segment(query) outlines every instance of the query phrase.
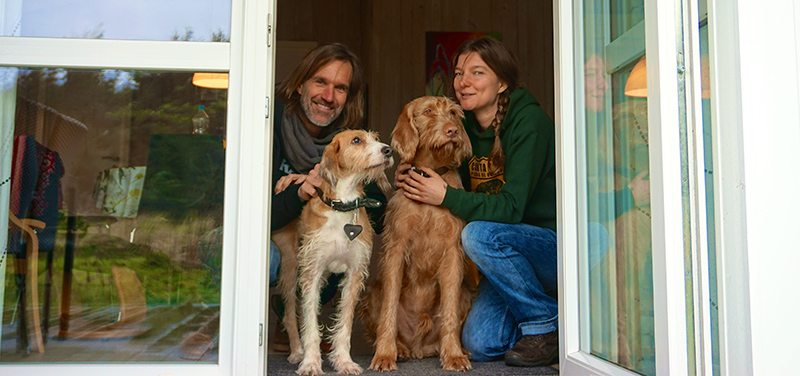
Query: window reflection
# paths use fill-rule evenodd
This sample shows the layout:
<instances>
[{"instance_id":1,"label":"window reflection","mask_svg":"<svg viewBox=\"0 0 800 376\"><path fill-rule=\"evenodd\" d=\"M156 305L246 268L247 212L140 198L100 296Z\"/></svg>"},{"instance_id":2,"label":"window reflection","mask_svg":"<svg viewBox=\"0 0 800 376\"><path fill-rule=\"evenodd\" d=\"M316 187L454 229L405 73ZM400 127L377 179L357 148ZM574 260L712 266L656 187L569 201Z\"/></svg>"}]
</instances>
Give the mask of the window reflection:
<instances>
[{"instance_id":1,"label":"window reflection","mask_svg":"<svg viewBox=\"0 0 800 376\"><path fill-rule=\"evenodd\" d=\"M9 225L6 260L0 261L3 283L0 362L217 362L219 328L224 182L226 91L193 87L192 73L104 70L39 69L16 69L17 81L4 86L0 98L3 114L4 159L9 161L8 185L1 192L8 202ZM192 119L201 104L209 117L207 132L193 135ZM31 352L42 352L40 357L25 356Z\"/></svg>"},{"instance_id":2,"label":"window reflection","mask_svg":"<svg viewBox=\"0 0 800 376\"><path fill-rule=\"evenodd\" d=\"M649 170L649 129L647 119L647 98L629 96L624 93L631 71L644 52L643 47L625 42L636 39L625 35L643 21L643 1L616 0L611 2L589 1L584 2L584 47L583 85L578 91L584 103L585 127L586 205L587 221L585 225L587 248L584 272L588 274L588 285L584 291L590 301L590 352L596 356L642 374L655 375L655 348L653 306L651 224ZM629 61L623 66L608 66L609 61ZM608 56L612 53L625 55Z\"/></svg>"},{"instance_id":3,"label":"window reflection","mask_svg":"<svg viewBox=\"0 0 800 376\"><path fill-rule=\"evenodd\" d=\"M205 41L212 42L227 41L230 34L231 0L181 0L164 2L159 0L116 0L111 2L103 0L5 0L0 2L0 6L11 12L21 8L19 23L20 34L11 34L26 37L47 37L97 39Z\"/></svg>"}]
</instances>

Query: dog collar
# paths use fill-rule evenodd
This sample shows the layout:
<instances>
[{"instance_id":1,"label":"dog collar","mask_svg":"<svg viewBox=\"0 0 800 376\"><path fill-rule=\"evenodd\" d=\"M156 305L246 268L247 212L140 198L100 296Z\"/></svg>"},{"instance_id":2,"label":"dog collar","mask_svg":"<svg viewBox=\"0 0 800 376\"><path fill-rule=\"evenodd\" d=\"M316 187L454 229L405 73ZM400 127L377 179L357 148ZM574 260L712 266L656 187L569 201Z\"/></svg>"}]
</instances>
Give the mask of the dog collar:
<instances>
[{"instance_id":1,"label":"dog collar","mask_svg":"<svg viewBox=\"0 0 800 376\"><path fill-rule=\"evenodd\" d=\"M405 171L407 172L412 170L427 178L431 176L425 172L421 169L414 166L412 166L412 167ZM443 166L434 170L437 174L442 175L450 170L447 166Z\"/></svg>"},{"instance_id":2,"label":"dog collar","mask_svg":"<svg viewBox=\"0 0 800 376\"><path fill-rule=\"evenodd\" d=\"M355 210L361 207L372 208L376 208L382 206L381 202L375 199L369 198L357 198L354 200L346 202L339 200L333 200L324 196L324 194L320 188L316 186L316 189L318 196L324 203L335 211L346 212Z\"/></svg>"}]
</instances>

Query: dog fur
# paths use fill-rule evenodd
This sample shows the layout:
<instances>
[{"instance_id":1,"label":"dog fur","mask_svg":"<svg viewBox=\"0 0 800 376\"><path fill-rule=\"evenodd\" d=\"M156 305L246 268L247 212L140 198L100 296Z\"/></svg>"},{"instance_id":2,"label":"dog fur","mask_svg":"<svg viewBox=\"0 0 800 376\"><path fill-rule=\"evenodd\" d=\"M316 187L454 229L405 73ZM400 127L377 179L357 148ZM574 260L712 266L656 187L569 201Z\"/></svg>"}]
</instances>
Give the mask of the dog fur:
<instances>
[{"instance_id":1,"label":"dog fur","mask_svg":"<svg viewBox=\"0 0 800 376\"><path fill-rule=\"evenodd\" d=\"M285 303L284 323L290 340L289 363L300 363L297 373L301 375L319 375L323 373L320 349L321 335L318 321L320 292L330 273L346 273L341 282L341 295L331 335L332 349L327 358L339 374L359 374L364 370L350 357L350 343L354 313L368 274L374 234L368 215L363 207L344 212L334 210L319 197L314 197L305 206L299 219L272 234L272 239L280 249L281 263L278 285ZM364 197L364 184L376 180L385 192L390 189L384 170L393 164L392 151L388 145L379 142L376 133L361 130L346 130L335 136L325 149L320 164L321 190L325 198L347 202ZM351 241L343 230L346 224L356 224L362 227L362 232ZM300 336L298 336L297 313L297 287L302 295Z\"/></svg>"},{"instance_id":2,"label":"dog fur","mask_svg":"<svg viewBox=\"0 0 800 376\"><path fill-rule=\"evenodd\" d=\"M368 340L374 341L375 353L369 369L381 371L396 370L398 357L417 358L439 355L444 370L464 371L471 369L468 353L461 345L461 330L477 288L478 276L477 268L464 256L460 236L465 222L442 207L417 203L405 197L402 189L398 189L390 199L385 216L384 249L380 256L378 277L362 302L359 313L366 328ZM461 107L447 98L427 96L415 99L405 106L393 130L391 143L401 162L407 162L416 168L425 167L442 171L441 176L450 187L463 188L457 169L463 160L472 154L471 145L461 121L463 114Z\"/></svg>"}]
</instances>

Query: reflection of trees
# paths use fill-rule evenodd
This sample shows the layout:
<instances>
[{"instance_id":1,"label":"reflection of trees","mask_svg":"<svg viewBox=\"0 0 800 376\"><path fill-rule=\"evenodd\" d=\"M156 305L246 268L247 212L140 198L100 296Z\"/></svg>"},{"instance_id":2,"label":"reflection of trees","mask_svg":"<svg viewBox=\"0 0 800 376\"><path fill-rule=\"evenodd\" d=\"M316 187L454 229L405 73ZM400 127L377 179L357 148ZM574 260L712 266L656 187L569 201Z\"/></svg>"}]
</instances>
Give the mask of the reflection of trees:
<instances>
[{"instance_id":1,"label":"reflection of trees","mask_svg":"<svg viewBox=\"0 0 800 376\"><path fill-rule=\"evenodd\" d=\"M97 174L105 168L146 165L151 136L159 134L191 134L191 117L196 113L198 104L204 104L211 119L210 134L223 136L226 128L226 91L197 88L191 84L192 72L175 72L41 69L20 70L17 95L39 102L81 122L88 127L85 144L79 146L73 171L65 172L73 180L68 183L80 193L70 208L85 213L97 211L91 196Z\"/></svg>"}]
</instances>

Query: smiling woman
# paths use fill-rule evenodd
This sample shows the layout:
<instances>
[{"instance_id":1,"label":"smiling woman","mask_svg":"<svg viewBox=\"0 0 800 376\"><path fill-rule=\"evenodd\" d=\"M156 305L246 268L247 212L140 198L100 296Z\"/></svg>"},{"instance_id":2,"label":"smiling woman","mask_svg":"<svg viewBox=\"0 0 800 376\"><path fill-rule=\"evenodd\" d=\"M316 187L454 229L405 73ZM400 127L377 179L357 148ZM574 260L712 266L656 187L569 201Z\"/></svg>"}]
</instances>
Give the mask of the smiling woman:
<instances>
[{"instance_id":1,"label":"smiling woman","mask_svg":"<svg viewBox=\"0 0 800 376\"><path fill-rule=\"evenodd\" d=\"M146 0L119 0L112 2L101 0L1 0L0 4L17 2L21 4L21 31L19 36L28 37L45 37L99 39L206 41L214 42L226 41L230 34L231 0L178 0L174 1Z\"/></svg>"}]
</instances>

